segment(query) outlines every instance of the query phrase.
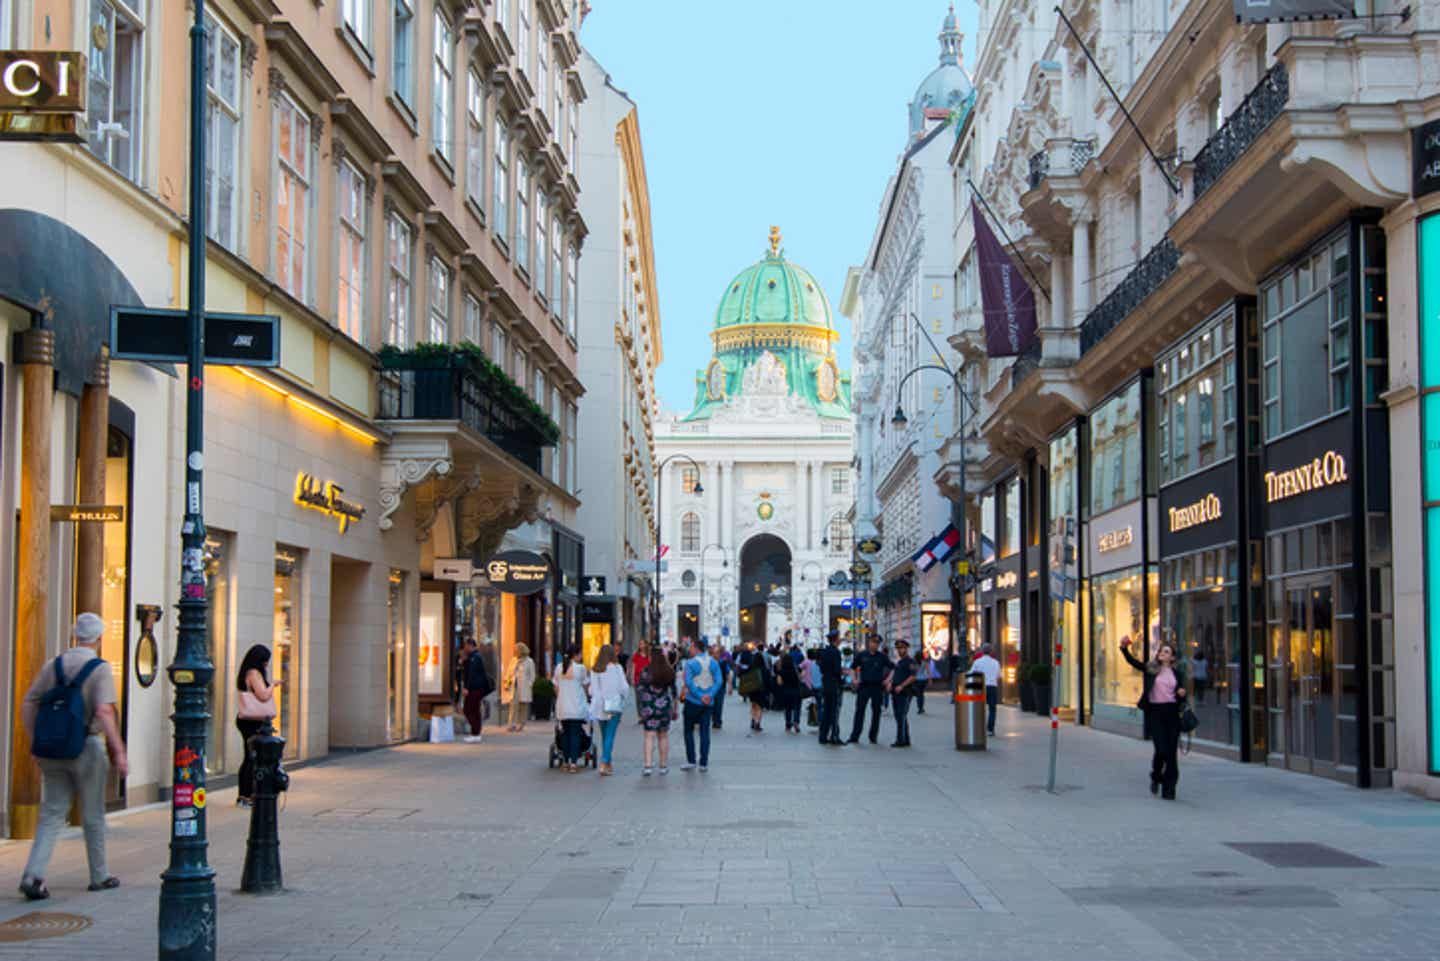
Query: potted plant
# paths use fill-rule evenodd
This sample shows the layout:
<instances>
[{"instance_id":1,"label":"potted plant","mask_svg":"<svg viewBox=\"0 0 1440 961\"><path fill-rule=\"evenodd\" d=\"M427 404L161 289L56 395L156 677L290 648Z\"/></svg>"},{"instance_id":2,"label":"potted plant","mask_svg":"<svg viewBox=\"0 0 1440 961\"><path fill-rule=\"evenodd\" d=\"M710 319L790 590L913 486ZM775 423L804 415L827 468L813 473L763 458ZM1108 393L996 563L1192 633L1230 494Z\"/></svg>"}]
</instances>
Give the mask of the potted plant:
<instances>
[{"instance_id":1,"label":"potted plant","mask_svg":"<svg viewBox=\"0 0 1440 961\"><path fill-rule=\"evenodd\" d=\"M1035 708L1035 690L1031 675L1032 664L1021 661L1018 666L1017 675L1021 710L1025 712L1033 712Z\"/></svg>"},{"instance_id":2,"label":"potted plant","mask_svg":"<svg viewBox=\"0 0 1440 961\"><path fill-rule=\"evenodd\" d=\"M532 720L547 720L551 718L557 692L554 684L549 678L539 677L532 684Z\"/></svg>"},{"instance_id":3,"label":"potted plant","mask_svg":"<svg viewBox=\"0 0 1440 961\"><path fill-rule=\"evenodd\" d=\"M1037 663L1031 669L1031 682L1034 690L1035 710L1037 714L1048 717L1050 713L1052 702L1052 687L1053 667L1047 663Z\"/></svg>"}]
</instances>

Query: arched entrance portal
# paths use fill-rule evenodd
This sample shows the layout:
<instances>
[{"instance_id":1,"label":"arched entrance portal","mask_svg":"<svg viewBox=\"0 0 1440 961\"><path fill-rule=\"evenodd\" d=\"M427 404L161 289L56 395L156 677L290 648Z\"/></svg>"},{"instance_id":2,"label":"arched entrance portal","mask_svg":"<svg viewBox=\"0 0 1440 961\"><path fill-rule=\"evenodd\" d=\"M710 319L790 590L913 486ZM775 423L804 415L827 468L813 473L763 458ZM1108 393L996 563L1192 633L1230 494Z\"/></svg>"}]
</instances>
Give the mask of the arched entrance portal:
<instances>
[{"instance_id":1,"label":"arched entrance portal","mask_svg":"<svg viewBox=\"0 0 1440 961\"><path fill-rule=\"evenodd\" d=\"M778 633L790 622L791 596L791 551L784 541L774 535L760 534L746 542L740 553L739 614L739 630L742 641L771 642L771 633Z\"/></svg>"}]
</instances>

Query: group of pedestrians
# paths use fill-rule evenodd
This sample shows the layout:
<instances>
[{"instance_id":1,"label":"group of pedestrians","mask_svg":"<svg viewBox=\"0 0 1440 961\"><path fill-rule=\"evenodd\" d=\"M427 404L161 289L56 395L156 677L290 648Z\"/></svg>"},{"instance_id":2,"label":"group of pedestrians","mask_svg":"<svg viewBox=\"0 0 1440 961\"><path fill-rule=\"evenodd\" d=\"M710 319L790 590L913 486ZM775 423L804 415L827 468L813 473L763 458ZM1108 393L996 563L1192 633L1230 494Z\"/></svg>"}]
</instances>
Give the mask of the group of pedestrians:
<instances>
[{"instance_id":1,"label":"group of pedestrians","mask_svg":"<svg viewBox=\"0 0 1440 961\"><path fill-rule=\"evenodd\" d=\"M840 652L838 631L831 631L827 636L827 644L817 658L822 685L819 712L819 743L834 746L859 743L865 728L866 712L870 714L868 736L870 744L878 744L882 710L886 700L890 703L896 725L895 748L910 747L909 707L921 678L919 665L910 655L908 640L896 641L894 660L881 649L881 638L872 634L867 638L865 649L854 656L848 669L848 679L857 697L849 740L840 739L839 716L847 671Z\"/></svg>"}]
</instances>

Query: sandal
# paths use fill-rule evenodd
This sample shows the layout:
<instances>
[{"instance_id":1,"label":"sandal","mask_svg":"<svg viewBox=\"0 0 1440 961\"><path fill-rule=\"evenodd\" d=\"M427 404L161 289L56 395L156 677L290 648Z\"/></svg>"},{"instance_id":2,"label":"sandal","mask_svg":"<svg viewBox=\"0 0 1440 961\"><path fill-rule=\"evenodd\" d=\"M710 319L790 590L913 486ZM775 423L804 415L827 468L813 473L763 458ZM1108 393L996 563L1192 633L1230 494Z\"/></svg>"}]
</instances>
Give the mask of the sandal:
<instances>
[{"instance_id":1,"label":"sandal","mask_svg":"<svg viewBox=\"0 0 1440 961\"><path fill-rule=\"evenodd\" d=\"M50 894L42 879L36 879L22 880L19 886L20 892L30 901L49 899Z\"/></svg>"},{"instance_id":2,"label":"sandal","mask_svg":"<svg viewBox=\"0 0 1440 961\"><path fill-rule=\"evenodd\" d=\"M91 883L87 890L93 892L118 888L121 883L117 877L111 876L99 883Z\"/></svg>"}]
</instances>

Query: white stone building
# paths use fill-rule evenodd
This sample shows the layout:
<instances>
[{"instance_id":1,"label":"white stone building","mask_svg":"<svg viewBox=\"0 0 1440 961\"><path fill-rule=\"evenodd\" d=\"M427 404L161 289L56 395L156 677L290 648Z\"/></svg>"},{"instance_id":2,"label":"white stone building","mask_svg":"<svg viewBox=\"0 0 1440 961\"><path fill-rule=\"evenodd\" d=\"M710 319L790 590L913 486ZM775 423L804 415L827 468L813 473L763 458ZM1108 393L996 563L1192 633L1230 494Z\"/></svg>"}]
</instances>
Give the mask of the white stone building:
<instances>
[{"instance_id":1,"label":"white stone building","mask_svg":"<svg viewBox=\"0 0 1440 961\"><path fill-rule=\"evenodd\" d=\"M696 372L696 399L689 413L662 415L656 433L662 544L668 546L661 583L661 637L673 641L700 634L733 643L742 638L776 642L785 630L795 629L795 640L818 639L829 626L842 626L847 616L845 579L851 557L852 427L849 375L836 362L832 347L837 338L827 297L811 274L783 258L778 229L772 228L770 248L763 258L737 275L723 292L712 335L716 352L705 370Z\"/></svg>"}]
</instances>

